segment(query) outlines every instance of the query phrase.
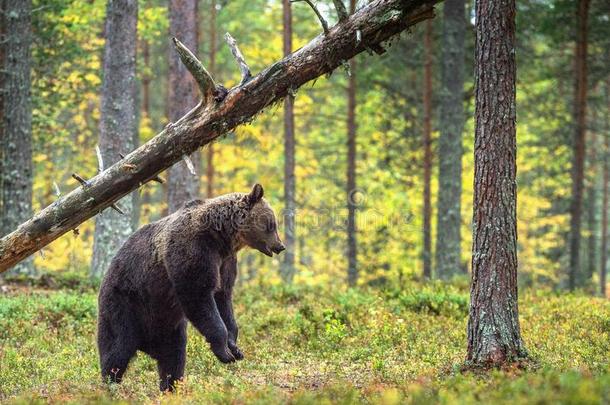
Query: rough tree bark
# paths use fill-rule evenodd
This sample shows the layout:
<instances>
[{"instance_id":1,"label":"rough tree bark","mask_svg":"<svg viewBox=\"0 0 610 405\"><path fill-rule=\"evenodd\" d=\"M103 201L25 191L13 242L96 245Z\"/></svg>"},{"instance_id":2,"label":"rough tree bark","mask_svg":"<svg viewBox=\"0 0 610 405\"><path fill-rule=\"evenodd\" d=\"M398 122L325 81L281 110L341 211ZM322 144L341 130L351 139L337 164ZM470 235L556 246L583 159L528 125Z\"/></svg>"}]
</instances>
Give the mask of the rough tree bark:
<instances>
[{"instance_id":1,"label":"rough tree bark","mask_svg":"<svg viewBox=\"0 0 610 405\"><path fill-rule=\"evenodd\" d=\"M101 109L99 147L101 154L100 171L103 171L103 165L110 166L119 161L121 155L134 149L133 134L137 132L136 107L136 65L137 19L138 9L137 0L109 0L107 4L105 27L105 41L103 61L103 77L101 93ZM133 231L132 220L133 201L130 196L121 200L119 205L124 214L111 210L104 211L96 217L93 251L90 274L95 278L103 276L117 250Z\"/></svg>"},{"instance_id":2,"label":"rough tree bark","mask_svg":"<svg viewBox=\"0 0 610 405\"><path fill-rule=\"evenodd\" d=\"M435 0L375 0L358 10L351 17L331 28L327 34L321 34L297 51L270 66L257 75L227 91L217 87L203 66L176 42L177 48L189 70L196 78L202 94L202 102L176 122L168 124L162 132L115 164L38 213L0 241L0 272L7 269L111 205L125 195L158 176L158 174L191 153L241 124L249 122L264 109L280 100L290 92L296 92L300 86L333 70L354 56L422 21L433 17Z\"/></svg>"},{"instance_id":3,"label":"rough tree bark","mask_svg":"<svg viewBox=\"0 0 610 405\"><path fill-rule=\"evenodd\" d=\"M212 75L216 75L216 48L217 44L216 37L216 0L211 0L209 41L210 45L209 64L209 70ZM207 191L207 197L210 198L214 196L214 177L215 173L214 160L214 143L209 143L207 151L206 181Z\"/></svg>"},{"instance_id":4,"label":"rough tree bark","mask_svg":"<svg viewBox=\"0 0 610 405\"><path fill-rule=\"evenodd\" d=\"M3 214L3 204L2 200L3 190L4 169L3 165L4 147L3 141L4 137L3 133L4 129L3 119L4 99L4 92L0 90L0 214ZM4 69L4 48L6 43L5 38L5 28L6 24L4 20L4 15L1 13L5 8L3 0L0 0L0 89L4 89L4 82L5 78L2 73ZM0 218L0 235L5 235L2 221Z\"/></svg>"},{"instance_id":5,"label":"rough tree bark","mask_svg":"<svg viewBox=\"0 0 610 405\"><path fill-rule=\"evenodd\" d=\"M356 59L351 59L349 63L350 71L347 95L348 100L347 129L348 134L347 145L347 196L348 218L347 223L348 255L348 284L351 286L356 286L358 278L357 257L357 245L356 210L357 206L356 195L356 134L357 127L356 118ZM356 0L350 0L350 13L353 14L355 10Z\"/></svg>"},{"instance_id":6,"label":"rough tree bark","mask_svg":"<svg viewBox=\"0 0 610 405\"><path fill-rule=\"evenodd\" d=\"M0 235L6 235L32 215L32 184L33 180L32 141L31 70L31 0L4 0L1 17L3 28L2 45L3 51L3 63L0 67L0 73L3 97L1 117L2 135L0 139L1 159L0 175L2 184L1 190ZM31 274L35 272L33 260L28 260L13 269L13 273Z\"/></svg>"},{"instance_id":7,"label":"rough tree bark","mask_svg":"<svg viewBox=\"0 0 610 405\"><path fill-rule=\"evenodd\" d=\"M168 207L169 213L176 211L186 202L199 197L199 177L201 162L201 155L198 150L190 155L190 161L187 160L170 168L168 176ZM171 123L178 120L192 108L197 102L197 96L195 83L176 53L170 49L169 62L169 118ZM178 39L188 48L197 53L198 46L197 33L197 0L169 0L170 35ZM193 166L189 167L191 161Z\"/></svg>"},{"instance_id":8,"label":"rough tree bark","mask_svg":"<svg viewBox=\"0 0 610 405\"><path fill-rule=\"evenodd\" d=\"M603 184L602 190L603 195L602 206L601 232L600 263L600 292L603 298L606 296L607 269L608 251L608 207L610 172L610 140L610 118L606 113L605 122L605 128L603 164ZM606 87L606 99L610 109L610 79L607 80Z\"/></svg>"},{"instance_id":9,"label":"rough tree bark","mask_svg":"<svg viewBox=\"0 0 610 405\"><path fill-rule=\"evenodd\" d=\"M470 307L468 326L468 348L467 359L475 365L495 366L524 357L526 353L520 333L517 298L518 293L517 280L516 162L515 49L515 0L481 0L476 3L476 66L475 70L476 96L475 162L472 272Z\"/></svg>"},{"instance_id":10,"label":"rough tree bark","mask_svg":"<svg viewBox=\"0 0 610 405\"><path fill-rule=\"evenodd\" d=\"M580 269L580 254L582 210L584 171L586 124L587 87L587 47L588 43L587 36L587 25L590 0L579 0L577 12L577 26L575 52L574 58L575 68L574 103L573 119L574 123L574 132L573 147L574 151L572 169L572 200L570 210L570 240L569 289L573 290L577 286Z\"/></svg>"},{"instance_id":11,"label":"rough tree bark","mask_svg":"<svg viewBox=\"0 0 610 405\"><path fill-rule=\"evenodd\" d=\"M424 160L423 165L424 173L423 184L424 182L423 197L423 250L422 254L423 266L423 277L428 280L432 275L432 266L431 259L432 255L431 236L431 170L432 166L431 135L431 118L432 78L432 34L433 28L432 21L428 20L425 25L424 48L424 82L423 105L424 114L423 137Z\"/></svg>"},{"instance_id":12,"label":"rough tree bark","mask_svg":"<svg viewBox=\"0 0 610 405\"><path fill-rule=\"evenodd\" d=\"M281 275L283 280L288 283L291 283L295 273L295 243L296 239L295 218L296 213L295 192L295 149L294 116L293 112L294 102L294 95L289 92L284 99L284 202L285 206L283 215L285 232L284 241L286 248L281 268ZM283 50L284 56L290 55L292 51L292 19L291 4L290 0L283 0Z\"/></svg>"},{"instance_id":13,"label":"rough tree bark","mask_svg":"<svg viewBox=\"0 0 610 405\"><path fill-rule=\"evenodd\" d=\"M460 273L461 241L460 229L461 225L462 146L462 135L464 124L463 90L464 82L464 57L466 24L464 0L445 0L443 7L442 83L440 97L441 103L440 126L440 135L438 143L439 172L436 252L436 275L441 278L449 278L453 275Z\"/></svg>"}]
</instances>

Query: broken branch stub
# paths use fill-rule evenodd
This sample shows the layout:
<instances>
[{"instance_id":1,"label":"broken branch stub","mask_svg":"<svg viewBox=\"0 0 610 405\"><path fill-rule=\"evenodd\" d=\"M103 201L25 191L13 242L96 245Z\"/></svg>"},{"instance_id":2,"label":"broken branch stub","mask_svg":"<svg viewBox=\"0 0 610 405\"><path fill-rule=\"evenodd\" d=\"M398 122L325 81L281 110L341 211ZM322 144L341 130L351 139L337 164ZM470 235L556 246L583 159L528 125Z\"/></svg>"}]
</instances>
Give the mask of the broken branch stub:
<instances>
[{"instance_id":1,"label":"broken branch stub","mask_svg":"<svg viewBox=\"0 0 610 405\"><path fill-rule=\"evenodd\" d=\"M205 100L179 120L113 165L86 182L87 186L79 187L64 195L23 223L14 231L0 239L0 272L4 271L94 216L143 184L156 178L159 173L182 160L183 156L190 154L241 124L249 122L268 106L280 101L288 94L306 83L332 71L370 46L385 41L418 22L433 16L433 6L439 0L374 0L358 10L343 22L332 27L327 34L318 36L301 48L268 67L243 85L230 88L223 99L215 103L210 100L216 87L212 79L190 51L181 48L181 58L198 82ZM124 170L126 164L134 169Z\"/></svg>"},{"instance_id":2,"label":"broken branch stub","mask_svg":"<svg viewBox=\"0 0 610 405\"><path fill-rule=\"evenodd\" d=\"M235 39L227 32L225 35L225 39L240 69L242 79L239 84L240 87L247 82L252 77L250 69L247 64L243 55L238 47Z\"/></svg>"},{"instance_id":3,"label":"broken branch stub","mask_svg":"<svg viewBox=\"0 0 610 405\"><path fill-rule=\"evenodd\" d=\"M333 0L333 3L337 13L339 21L341 22L345 20L349 17L349 15L345 6L343 2L343 0Z\"/></svg>"},{"instance_id":4,"label":"broken branch stub","mask_svg":"<svg viewBox=\"0 0 610 405\"><path fill-rule=\"evenodd\" d=\"M212 99L216 90L216 83L210 74L203 65L191 51L175 37L172 39L180 59L197 83L205 105Z\"/></svg>"}]
</instances>

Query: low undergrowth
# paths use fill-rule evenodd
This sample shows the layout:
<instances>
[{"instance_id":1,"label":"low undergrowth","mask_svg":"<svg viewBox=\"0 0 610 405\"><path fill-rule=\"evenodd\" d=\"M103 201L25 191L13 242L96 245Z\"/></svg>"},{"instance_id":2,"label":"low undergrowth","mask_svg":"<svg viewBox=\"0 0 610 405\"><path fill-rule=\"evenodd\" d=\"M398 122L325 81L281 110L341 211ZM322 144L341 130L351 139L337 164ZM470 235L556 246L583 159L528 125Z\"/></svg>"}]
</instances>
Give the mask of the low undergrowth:
<instances>
[{"instance_id":1,"label":"low undergrowth","mask_svg":"<svg viewBox=\"0 0 610 405\"><path fill-rule=\"evenodd\" d=\"M223 365L214 359L203 338L190 327L186 376L176 395L161 395L157 391L155 362L141 354L132 363L122 385L107 387L100 382L95 342L96 292L92 285L75 283L53 291L40 285L18 286L0 295L0 400L15 403L48 402L91 403L130 402L195 403L378 403L382 404L415 403L608 403L610 399L610 305L607 300L585 296L524 292L520 304L522 332L532 360L527 367L516 367L484 373L462 372L466 343L467 292L442 284L414 285L404 291L350 290L256 285L240 286L236 292L236 312L240 328L240 344L247 358L234 365Z\"/></svg>"}]
</instances>

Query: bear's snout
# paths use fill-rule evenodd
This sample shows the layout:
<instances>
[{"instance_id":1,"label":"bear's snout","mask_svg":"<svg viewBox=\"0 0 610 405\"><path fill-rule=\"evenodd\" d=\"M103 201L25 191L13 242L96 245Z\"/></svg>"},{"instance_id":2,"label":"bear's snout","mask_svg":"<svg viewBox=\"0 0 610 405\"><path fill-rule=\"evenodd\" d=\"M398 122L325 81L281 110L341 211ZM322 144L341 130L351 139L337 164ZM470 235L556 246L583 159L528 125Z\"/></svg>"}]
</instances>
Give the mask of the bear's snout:
<instances>
[{"instance_id":1,"label":"bear's snout","mask_svg":"<svg viewBox=\"0 0 610 405\"><path fill-rule=\"evenodd\" d=\"M285 250L286 249L284 245L281 242L280 244L273 247L272 249L273 253L278 254Z\"/></svg>"}]
</instances>

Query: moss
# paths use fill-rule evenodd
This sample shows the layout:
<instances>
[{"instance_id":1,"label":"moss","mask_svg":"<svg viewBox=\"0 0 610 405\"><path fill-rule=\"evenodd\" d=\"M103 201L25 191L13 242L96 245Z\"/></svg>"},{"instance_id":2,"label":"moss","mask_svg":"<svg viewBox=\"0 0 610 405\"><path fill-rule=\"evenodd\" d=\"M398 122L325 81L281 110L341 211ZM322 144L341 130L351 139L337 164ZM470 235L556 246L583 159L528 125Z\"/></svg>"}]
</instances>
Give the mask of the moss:
<instances>
[{"instance_id":1,"label":"moss","mask_svg":"<svg viewBox=\"0 0 610 405\"><path fill-rule=\"evenodd\" d=\"M610 366L607 354L610 350L610 303L604 300L578 295L562 296L525 292L520 303L523 338L534 361L491 371L462 371L466 341L467 291L442 284L410 285L404 290L325 290L317 288L248 285L236 291L236 311L240 327L240 344L246 355L245 361L228 366L217 363L200 334L190 328L186 377L177 396L161 396L157 391L155 363L149 358L140 354L131 365L123 384L107 389L99 380L95 336L96 292L83 280L80 284L71 275L70 282L57 282L52 286L76 286L74 290L50 290L37 287L11 286L12 291L0 297L0 400L11 403L40 402L93 403L144 402L179 403L281 403L307 404L330 403L416 404L439 403L600 403L610 398Z\"/></svg>"}]
</instances>

